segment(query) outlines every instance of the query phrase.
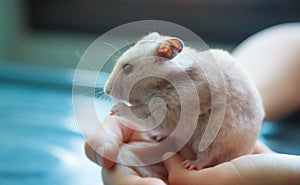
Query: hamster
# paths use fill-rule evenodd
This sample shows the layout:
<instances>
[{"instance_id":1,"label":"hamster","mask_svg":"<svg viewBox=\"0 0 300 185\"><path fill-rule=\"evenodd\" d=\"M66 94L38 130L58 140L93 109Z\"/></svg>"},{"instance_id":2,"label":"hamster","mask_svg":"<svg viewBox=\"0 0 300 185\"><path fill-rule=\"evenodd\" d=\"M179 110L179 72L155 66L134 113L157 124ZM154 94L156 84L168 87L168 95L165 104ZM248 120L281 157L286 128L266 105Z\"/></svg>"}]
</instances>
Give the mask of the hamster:
<instances>
[{"instance_id":1,"label":"hamster","mask_svg":"<svg viewBox=\"0 0 300 185\"><path fill-rule=\"evenodd\" d=\"M197 124L195 129L185 146L192 150L196 158L184 160L183 164L185 168L198 170L216 165L233 159L240 156L251 153L253 149L259 133L264 116L264 112L261 98L255 86L250 78L246 73L231 56L228 52L218 49L211 49L199 52L191 48L184 45L183 41L176 37L164 36L154 32L145 36L120 56L116 63L110 76L107 81L104 89L105 93L115 99L127 101L129 104L121 103L115 104L112 108L112 114L122 119L130 122L139 125L138 120L146 119L154 113L149 105L154 98L160 97L164 102L166 108L164 117L159 125L153 126L154 130L158 131L162 137L157 137L159 142L165 138L176 129L182 110L180 96L175 88L169 81L159 77L151 76L152 73L157 72L167 78L171 76L179 79L183 73L187 74L194 84L198 95L200 109L196 113L198 117ZM215 138L209 146L204 151L199 151L199 144L207 126L212 109L212 93L210 87L216 87L221 86L221 82L217 80L210 83L200 67L208 64L213 65L217 65L222 72L223 82L225 86L225 97L226 101L223 120ZM187 83L185 80L178 80L177 84L184 89ZM208 71L209 75L214 76L216 72L212 70ZM136 118L134 118L127 113L129 108ZM180 136L176 139L180 140L184 136ZM189 126L189 120L184 125ZM217 96L222 94L217 91ZM184 93L190 93L187 89ZM193 56L197 60L192 60ZM141 78L145 75L149 77ZM193 111L193 107L189 111Z\"/></svg>"}]
</instances>

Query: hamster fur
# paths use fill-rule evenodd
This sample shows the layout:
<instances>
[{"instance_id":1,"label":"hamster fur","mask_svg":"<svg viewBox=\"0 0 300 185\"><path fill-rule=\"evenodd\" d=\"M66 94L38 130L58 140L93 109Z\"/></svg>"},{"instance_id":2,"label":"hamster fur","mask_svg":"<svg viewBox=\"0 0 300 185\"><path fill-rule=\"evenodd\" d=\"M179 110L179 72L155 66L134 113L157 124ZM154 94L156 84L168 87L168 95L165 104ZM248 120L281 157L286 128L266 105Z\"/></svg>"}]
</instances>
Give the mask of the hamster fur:
<instances>
[{"instance_id":1,"label":"hamster fur","mask_svg":"<svg viewBox=\"0 0 300 185\"><path fill-rule=\"evenodd\" d=\"M175 75L179 75L182 71L189 75L196 87L198 94L200 107L199 118L196 129L186 145L189 148L195 153L195 159L187 159L183 164L186 168L199 170L203 168L210 167L243 155L251 153L253 149L259 133L264 116L264 112L261 98L255 86L250 78L246 73L231 56L228 52L217 49L212 49L199 52L191 48L184 46L183 42L178 38L160 35L156 32L148 34L126 51L117 61L105 87L105 92L115 99L129 101L131 111L138 117L144 119L151 115L148 106L151 99L155 97L159 97L163 99L166 105L167 109L166 115L161 125L155 128L159 132L166 137L175 129L179 119L181 109L180 98L172 84L165 80L160 78L145 78L139 81L132 86L131 83L144 75L150 75L155 71L159 71L166 76ZM200 66L205 64L205 62L210 62L214 65L218 65L222 73L226 89L226 106L225 113L221 128L213 142L203 151L199 152L198 147L208 122L211 111L211 98L210 85L202 71ZM122 110L129 105L122 103L118 103L112 107L112 111L115 116L126 118L128 115ZM186 52L197 59L197 63L184 55ZM221 81L214 81L212 86L219 88ZM144 57L154 57L153 59L145 60L137 60ZM165 60L154 59L156 56ZM214 75L213 71L209 71L210 75ZM128 100L126 93L130 92ZM181 85L184 87L185 83L184 80Z\"/></svg>"}]
</instances>

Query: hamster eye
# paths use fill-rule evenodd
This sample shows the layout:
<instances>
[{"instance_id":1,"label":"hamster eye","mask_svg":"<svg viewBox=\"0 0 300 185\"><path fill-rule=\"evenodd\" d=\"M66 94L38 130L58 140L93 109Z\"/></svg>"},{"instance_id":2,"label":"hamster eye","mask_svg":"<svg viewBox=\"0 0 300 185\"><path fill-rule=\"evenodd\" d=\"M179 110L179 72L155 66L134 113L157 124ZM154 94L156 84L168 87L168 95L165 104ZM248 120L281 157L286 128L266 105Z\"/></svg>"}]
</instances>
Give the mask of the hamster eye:
<instances>
[{"instance_id":1,"label":"hamster eye","mask_svg":"<svg viewBox=\"0 0 300 185\"><path fill-rule=\"evenodd\" d=\"M132 65L130 64L126 64L123 66L124 72L125 74L129 74L132 70Z\"/></svg>"}]
</instances>

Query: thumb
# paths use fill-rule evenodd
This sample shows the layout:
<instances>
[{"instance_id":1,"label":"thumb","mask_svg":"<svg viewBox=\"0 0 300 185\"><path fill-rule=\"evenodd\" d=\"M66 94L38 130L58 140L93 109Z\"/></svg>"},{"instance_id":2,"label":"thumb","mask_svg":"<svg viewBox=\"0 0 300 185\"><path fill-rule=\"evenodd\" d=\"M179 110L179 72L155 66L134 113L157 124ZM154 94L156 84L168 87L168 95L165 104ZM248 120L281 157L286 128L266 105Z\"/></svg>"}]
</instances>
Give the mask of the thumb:
<instances>
[{"instance_id":1,"label":"thumb","mask_svg":"<svg viewBox=\"0 0 300 185\"><path fill-rule=\"evenodd\" d=\"M88 158L93 161L97 164L103 167L110 168L114 165L117 157L119 148L118 148L117 144L114 144L108 141L99 146L95 149L91 146L89 142L87 141L85 144L85 152Z\"/></svg>"}]
</instances>

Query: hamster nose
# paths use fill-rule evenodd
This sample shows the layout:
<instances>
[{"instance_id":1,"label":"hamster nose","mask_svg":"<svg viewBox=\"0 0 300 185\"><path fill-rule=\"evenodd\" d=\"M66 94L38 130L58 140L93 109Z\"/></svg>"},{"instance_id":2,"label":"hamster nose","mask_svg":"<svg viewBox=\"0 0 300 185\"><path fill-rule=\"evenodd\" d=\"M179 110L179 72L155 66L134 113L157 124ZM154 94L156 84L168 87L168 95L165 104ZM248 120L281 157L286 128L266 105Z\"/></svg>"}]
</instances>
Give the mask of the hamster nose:
<instances>
[{"instance_id":1,"label":"hamster nose","mask_svg":"<svg viewBox=\"0 0 300 185\"><path fill-rule=\"evenodd\" d=\"M105 90L105 92L108 96L110 94L111 86L110 85L106 85Z\"/></svg>"}]
</instances>

